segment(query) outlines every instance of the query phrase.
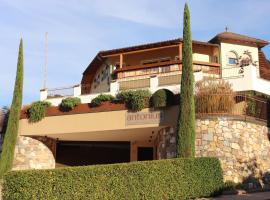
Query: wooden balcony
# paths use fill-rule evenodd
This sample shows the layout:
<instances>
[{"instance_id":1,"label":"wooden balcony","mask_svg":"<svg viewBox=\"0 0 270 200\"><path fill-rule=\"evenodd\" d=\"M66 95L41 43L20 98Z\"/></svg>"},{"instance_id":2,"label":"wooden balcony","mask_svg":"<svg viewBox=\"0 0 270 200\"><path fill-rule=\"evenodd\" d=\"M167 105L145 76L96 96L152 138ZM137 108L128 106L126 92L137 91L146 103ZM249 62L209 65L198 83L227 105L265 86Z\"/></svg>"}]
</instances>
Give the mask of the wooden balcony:
<instances>
[{"instance_id":1,"label":"wooden balcony","mask_svg":"<svg viewBox=\"0 0 270 200\"><path fill-rule=\"evenodd\" d=\"M178 61L168 61L142 65L132 66L128 66L114 70L113 75L114 79L121 79L131 77L137 77L149 75L154 75L161 74L178 71L181 72L182 70L182 61L176 60ZM212 63L206 62L194 61L193 64L194 64L193 68L194 72L202 71L205 73L220 75L220 64L218 63Z\"/></svg>"}]
</instances>

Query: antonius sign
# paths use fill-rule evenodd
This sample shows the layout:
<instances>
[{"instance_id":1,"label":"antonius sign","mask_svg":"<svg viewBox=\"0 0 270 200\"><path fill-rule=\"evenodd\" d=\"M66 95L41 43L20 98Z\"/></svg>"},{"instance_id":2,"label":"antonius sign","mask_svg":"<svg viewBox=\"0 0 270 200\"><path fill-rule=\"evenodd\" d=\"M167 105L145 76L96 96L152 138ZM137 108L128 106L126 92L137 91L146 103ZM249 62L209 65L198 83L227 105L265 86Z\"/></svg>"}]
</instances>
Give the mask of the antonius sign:
<instances>
[{"instance_id":1,"label":"antonius sign","mask_svg":"<svg viewBox=\"0 0 270 200\"><path fill-rule=\"evenodd\" d=\"M162 111L154 111L152 112L145 112L131 113L127 112L126 115L126 125L132 125L149 124L154 124L159 123L164 121L164 112Z\"/></svg>"}]
</instances>

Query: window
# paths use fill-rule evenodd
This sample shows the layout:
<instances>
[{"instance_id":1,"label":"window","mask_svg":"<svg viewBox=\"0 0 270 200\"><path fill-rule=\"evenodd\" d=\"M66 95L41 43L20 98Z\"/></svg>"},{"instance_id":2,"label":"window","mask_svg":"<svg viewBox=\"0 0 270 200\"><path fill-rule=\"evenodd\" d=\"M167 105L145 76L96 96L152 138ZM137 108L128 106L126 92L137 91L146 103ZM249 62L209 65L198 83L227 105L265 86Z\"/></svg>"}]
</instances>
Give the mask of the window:
<instances>
[{"instance_id":1,"label":"window","mask_svg":"<svg viewBox=\"0 0 270 200\"><path fill-rule=\"evenodd\" d=\"M237 65L238 63L238 56L237 52L233 51L229 51L227 54L227 64L230 65Z\"/></svg>"},{"instance_id":2,"label":"window","mask_svg":"<svg viewBox=\"0 0 270 200\"><path fill-rule=\"evenodd\" d=\"M237 59L235 58L230 58L229 56L228 60L228 64L232 65L236 65L237 63Z\"/></svg>"}]
</instances>

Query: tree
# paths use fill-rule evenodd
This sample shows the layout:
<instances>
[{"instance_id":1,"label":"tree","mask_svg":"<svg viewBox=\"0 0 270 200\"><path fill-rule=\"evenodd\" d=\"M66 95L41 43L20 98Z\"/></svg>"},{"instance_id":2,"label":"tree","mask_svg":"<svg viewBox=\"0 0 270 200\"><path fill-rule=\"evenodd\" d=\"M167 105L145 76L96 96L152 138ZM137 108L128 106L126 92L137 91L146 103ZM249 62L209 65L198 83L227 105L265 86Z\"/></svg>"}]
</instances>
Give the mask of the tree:
<instances>
[{"instance_id":1,"label":"tree","mask_svg":"<svg viewBox=\"0 0 270 200\"><path fill-rule=\"evenodd\" d=\"M183 44L182 49L183 53L182 74L181 82L180 105L179 116L177 130L177 157L195 157L195 112L194 95L193 90L194 92L194 76L193 74L192 43L190 25L190 16L189 9L187 4L185 4L184 13L184 19L183 40Z\"/></svg>"},{"instance_id":2,"label":"tree","mask_svg":"<svg viewBox=\"0 0 270 200\"><path fill-rule=\"evenodd\" d=\"M9 117L3 144L2 151L0 159L0 178L2 178L4 174L8 171L12 169L14 155L15 147L17 141L19 124L20 115L22 103L23 83L23 43L22 38L20 41L18 57L16 78L14 88L13 97L9 115Z\"/></svg>"}]
</instances>

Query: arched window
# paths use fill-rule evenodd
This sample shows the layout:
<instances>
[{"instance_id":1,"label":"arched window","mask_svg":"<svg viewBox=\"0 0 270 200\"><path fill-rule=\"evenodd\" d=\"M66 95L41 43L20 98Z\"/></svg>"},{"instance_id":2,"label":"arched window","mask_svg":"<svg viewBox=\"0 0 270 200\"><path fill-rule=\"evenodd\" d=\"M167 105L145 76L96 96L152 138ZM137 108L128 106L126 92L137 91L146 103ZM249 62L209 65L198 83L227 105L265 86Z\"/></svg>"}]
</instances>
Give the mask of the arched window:
<instances>
[{"instance_id":1,"label":"arched window","mask_svg":"<svg viewBox=\"0 0 270 200\"><path fill-rule=\"evenodd\" d=\"M229 51L227 54L227 64L230 65L237 65L238 63L238 54L234 51Z\"/></svg>"}]
</instances>

